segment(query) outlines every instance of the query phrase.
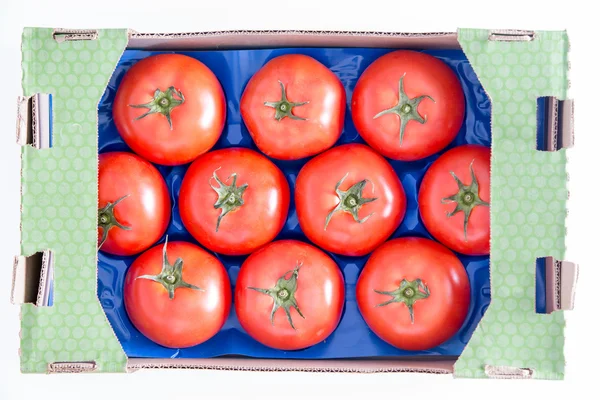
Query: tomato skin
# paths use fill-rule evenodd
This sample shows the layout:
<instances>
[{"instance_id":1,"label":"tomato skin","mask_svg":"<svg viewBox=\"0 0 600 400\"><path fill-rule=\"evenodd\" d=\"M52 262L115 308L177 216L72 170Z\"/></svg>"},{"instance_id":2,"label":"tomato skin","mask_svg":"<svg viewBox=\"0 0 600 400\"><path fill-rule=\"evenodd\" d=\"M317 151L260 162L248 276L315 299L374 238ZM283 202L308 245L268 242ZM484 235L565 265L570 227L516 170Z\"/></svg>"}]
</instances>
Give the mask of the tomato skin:
<instances>
[{"instance_id":1,"label":"tomato skin","mask_svg":"<svg viewBox=\"0 0 600 400\"><path fill-rule=\"evenodd\" d=\"M432 56L415 51L399 50L387 54L374 61L364 72L359 79L353 93L352 102L352 118L359 133L368 144L386 157L399 160L410 161L421 159L438 152L450 144L460 130L465 115L465 103L464 94L459 80L452 70L442 61ZM411 99L426 95L431 96L436 102L424 98L419 104L417 110L421 117L426 118L426 122L422 124L415 120L408 121L402 143L400 145L400 118L396 113L373 118L379 113L396 105L399 100L399 81L404 76L403 82L406 95Z\"/></svg>"},{"instance_id":2,"label":"tomato skin","mask_svg":"<svg viewBox=\"0 0 600 400\"><path fill-rule=\"evenodd\" d=\"M218 80L211 70L198 60L187 56L176 54L159 54L142 59L132 66L123 78L117 91L113 105L113 115L117 129L124 140L133 151L152 162L164 165L178 165L188 163L209 150L217 141L224 127L226 114L225 96ZM184 102L178 106L174 107L171 113L172 125L171 130L166 116L160 113L151 114L139 119L149 109L145 108L135 108L130 105L146 104L152 100L156 90L166 91L169 87L173 87L184 95Z\"/></svg>"},{"instance_id":3,"label":"tomato skin","mask_svg":"<svg viewBox=\"0 0 600 400\"><path fill-rule=\"evenodd\" d=\"M230 148L210 152L197 159L189 168L183 180L179 197L179 207L183 223L188 231L204 246L218 253L230 255L239 255L248 254L263 245L273 240L281 230L286 220L290 201L290 190L284 175L272 162L257 152L244 148ZM216 232L216 227L221 210L214 207L219 197L211 185L217 186L213 172L224 182L232 173L237 173L237 185L249 184L243 195L244 204L223 217Z\"/></svg>"},{"instance_id":4,"label":"tomato skin","mask_svg":"<svg viewBox=\"0 0 600 400\"><path fill-rule=\"evenodd\" d=\"M250 255L241 267L237 280L235 291L235 305L236 313L241 325L250 336L264 345L280 350L297 350L312 346L325 340L336 328L340 320L343 308L345 287L342 273L336 263L325 253L311 245L296 240L283 240L268 244ZM296 297L298 306L304 317L300 316L294 308L290 309L292 321L296 329L292 328L282 307L276 311L272 324L270 318L274 301L272 297L248 288L272 288L281 276L294 269L297 264L301 264L298 274Z\"/></svg>"},{"instance_id":5,"label":"tomato skin","mask_svg":"<svg viewBox=\"0 0 600 400\"><path fill-rule=\"evenodd\" d=\"M339 254L351 256L364 255L372 251L392 234L400 224L406 212L406 198L401 182L393 169L385 159L368 147L360 144L349 144L336 147L310 160L301 170L296 180L295 199L297 214L301 228L309 240L326 250ZM377 200L363 205L357 213L360 219L372 214L364 223L357 223L351 214L344 212L334 213L325 230L325 223L327 216L340 202L334 186L348 173L339 189L344 190L364 179L368 180L363 192L365 197L376 197Z\"/></svg>"},{"instance_id":6,"label":"tomato skin","mask_svg":"<svg viewBox=\"0 0 600 400\"><path fill-rule=\"evenodd\" d=\"M315 155L333 146L342 133L344 121L346 99L344 87L338 78L326 67L313 58L305 55L290 54L274 58L264 65L249 81L243 93L240 104L242 117L256 145L262 152L271 157L286 160L293 160ZM278 121L275 117L275 109L264 104L266 102L275 102L281 99L281 88L278 80L283 84L289 101L298 103L308 101L308 103L300 106L293 107L292 114L305 120L296 120L286 117Z\"/></svg>"},{"instance_id":7,"label":"tomato skin","mask_svg":"<svg viewBox=\"0 0 600 400\"><path fill-rule=\"evenodd\" d=\"M464 213L460 212L448 218L447 214L452 212L456 207L456 202L442 202L443 199L453 195L458 192L458 185L450 173L454 172L464 185L470 185L472 181L470 169L471 162L479 187L479 196L485 203L490 203L490 174L491 152L489 148L479 145L464 145L452 149L444 153L430 166L423 179L419 192L419 209L421 217L427 229L435 238L448 247L460 253L470 255L485 255L490 253L490 211L489 206L474 206L468 220L466 241L464 231Z\"/></svg>"},{"instance_id":8,"label":"tomato skin","mask_svg":"<svg viewBox=\"0 0 600 400\"><path fill-rule=\"evenodd\" d=\"M176 288L174 297L170 300L168 292L160 283L147 279L138 279L144 275L158 275L161 271L164 244L158 245L145 252L136 259L127 272L124 288L124 301L127 313L134 326L149 339L165 347L174 348L182 348L194 346L208 340L218 332L227 319L231 306L231 289L227 272L217 258L195 245L185 242L169 242L167 246L168 261L173 264L178 257L183 259L183 278L186 282L201 288L203 291L184 288Z\"/></svg>"},{"instance_id":9,"label":"tomato skin","mask_svg":"<svg viewBox=\"0 0 600 400\"><path fill-rule=\"evenodd\" d=\"M169 193L165 182L158 170L150 163L134 154L123 152L111 152L99 154L98 187L98 208L102 210L109 202L113 203L124 196L127 196L114 207L114 216L119 223L131 229L129 230L122 229L117 226L110 228L105 242L101 245L100 250L110 254L125 256L137 254L147 249L161 238L166 230L169 222L171 213ZM104 232L102 227L98 227L98 243L100 244Z\"/></svg>"},{"instance_id":10,"label":"tomato skin","mask_svg":"<svg viewBox=\"0 0 600 400\"><path fill-rule=\"evenodd\" d=\"M357 282L356 293L359 310L371 330L387 343L402 349L414 351L430 349L441 344L453 336L461 327L467 315L470 302L470 286L468 277L464 268L460 261L450 250L431 240L421 238L412 237L395 239L387 242L376 250L368 260ZM392 291L398 288L403 278L412 281L420 278L431 292L428 298L417 300L413 306L415 323L411 323L408 307L404 303L395 302L382 306L377 306L393 298L388 295L380 294L374 291Z\"/></svg>"}]
</instances>

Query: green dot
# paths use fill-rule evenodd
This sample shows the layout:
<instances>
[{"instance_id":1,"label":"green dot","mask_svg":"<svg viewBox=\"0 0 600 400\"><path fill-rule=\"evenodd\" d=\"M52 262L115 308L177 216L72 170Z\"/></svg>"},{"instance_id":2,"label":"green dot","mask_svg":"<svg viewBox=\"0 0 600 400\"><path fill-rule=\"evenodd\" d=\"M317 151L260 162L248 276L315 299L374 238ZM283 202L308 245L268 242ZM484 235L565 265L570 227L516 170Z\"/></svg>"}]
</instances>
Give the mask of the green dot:
<instances>
[{"instance_id":1,"label":"green dot","mask_svg":"<svg viewBox=\"0 0 600 400\"><path fill-rule=\"evenodd\" d=\"M529 365L529 361L531 357L531 353L530 349L526 347L523 347L519 349L519 357L523 360L527 362L527 364L525 365Z\"/></svg>"},{"instance_id":2,"label":"green dot","mask_svg":"<svg viewBox=\"0 0 600 400\"><path fill-rule=\"evenodd\" d=\"M64 348L71 353L77 348L77 341L73 339L67 339L64 344Z\"/></svg>"},{"instance_id":3,"label":"green dot","mask_svg":"<svg viewBox=\"0 0 600 400\"><path fill-rule=\"evenodd\" d=\"M86 337L90 339L94 339L98 337L99 335L99 333L98 328L97 328L93 326L92 327L88 327L86 331Z\"/></svg>"},{"instance_id":4,"label":"green dot","mask_svg":"<svg viewBox=\"0 0 600 400\"><path fill-rule=\"evenodd\" d=\"M63 343L62 341L58 339L54 339L52 342L52 350L56 351L57 352L62 350L63 348Z\"/></svg>"},{"instance_id":5,"label":"green dot","mask_svg":"<svg viewBox=\"0 0 600 400\"><path fill-rule=\"evenodd\" d=\"M105 343L104 339L98 339L94 340L94 348L99 351L104 349L105 347Z\"/></svg>"},{"instance_id":6,"label":"green dot","mask_svg":"<svg viewBox=\"0 0 600 400\"><path fill-rule=\"evenodd\" d=\"M503 310L498 313L498 320L503 323L505 323L509 321L510 319L510 315L507 311Z\"/></svg>"},{"instance_id":7,"label":"green dot","mask_svg":"<svg viewBox=\"0 0 600 400\"><path fill-rule=\"evenodd\" d=\"M76 339L81 339L84 335L84 330L80 327L75 327L72 332L72 337Z\"/></svg>"},{"instance_id":8,"label":"green dot","mask_svg":"<svg viewBox=\"0 0 600 400\"><path fill-rule=\"evenodd\" d=\"M36 341L36 350L42 352L47 350L49 346L47 339L41 338Z\"/></svg>"}]
</instances>

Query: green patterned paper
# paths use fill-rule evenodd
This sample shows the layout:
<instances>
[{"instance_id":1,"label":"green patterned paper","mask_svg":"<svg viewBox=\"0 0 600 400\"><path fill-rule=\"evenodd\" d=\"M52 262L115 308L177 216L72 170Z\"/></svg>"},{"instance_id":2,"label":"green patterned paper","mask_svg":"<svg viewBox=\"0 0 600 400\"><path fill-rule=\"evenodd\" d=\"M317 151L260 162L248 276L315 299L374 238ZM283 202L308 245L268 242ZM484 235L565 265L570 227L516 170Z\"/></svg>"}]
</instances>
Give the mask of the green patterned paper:
<instances>
[{"instance_id":1,"label":"green patterned paper","mask_svg":"<svg viewBox=\"0 0 600 400\"><path fill-rule=\"evenodd\" d=\"M455 375L461 377L485 377L484 365L534 368L534 377L544 379L561 379L564 373L563 336L564 319L562 311L546 314L535 314L535 257L552 256L563 260L565 248L566 188L566 159L565 150L550 152L536 150L536 98L543 96L554 96L560 99L566 99L568 63L568 40L565 32L536 32L535 39L529 42L510 42L488 41L488 30L459 30L459 41L492 102L491 225L491 304L455 367Z\"/></svg>"},{"instance_id":2,"label":"green patterned paper","mask_svg":"<svg viewBox=\"0 0 600 400\"><path fill-rule=\"evenodd\" d=\"M485 377L485 365L533 368L535 378L558 379L563 377L563 315L561 311L548 315L535 313L535 258L545 256L563 257L567 192L565 151L549 152L536 151L536 99L541 96L566 97L568 40L564 32L536 32L535 40L528 42L506 42L488 41L488 30L459 30L459 41L492 102L492 203L491 304L463 354L454 367L457 377ZM55 253L55 281L54 306L38 308L30 304L22 305L21 366L24 372L47 372L48 363L96 361L98 372L125 371L127 360L102 310L96 294L97 190L97 104L128 41L127 30L100 30L97 40L55 42L51 29L27 29L23 33L23 94L48 93L53 94L53 148L40 150L28 146L22 147L22 255L29 255L49 248Z\"/></svg>"},{"instance_id":3,"label":"green patterned paper","mask_svg":"<svg viewBox=\"0 0 600 400\"><path fill-rule=\"evenodd\" d=\"M49 93L53 95L53 148L38 150L28 145L22 148L22 214L21 253L26 256L49 248L55 253L55 279L54 306L38 308L28 303L22 306L21 355L21 368L23 372L46 372L48 364L57 361L96 361L99 371L125 371L126 357L103 312L96 294L97 194L97 105L128 41L127 30L100 30L98 40L57 42L52 38L53 29L25 29L22 40L23 70L23 90L25 96L37 93Z\"/></svg>"}]
</instances>

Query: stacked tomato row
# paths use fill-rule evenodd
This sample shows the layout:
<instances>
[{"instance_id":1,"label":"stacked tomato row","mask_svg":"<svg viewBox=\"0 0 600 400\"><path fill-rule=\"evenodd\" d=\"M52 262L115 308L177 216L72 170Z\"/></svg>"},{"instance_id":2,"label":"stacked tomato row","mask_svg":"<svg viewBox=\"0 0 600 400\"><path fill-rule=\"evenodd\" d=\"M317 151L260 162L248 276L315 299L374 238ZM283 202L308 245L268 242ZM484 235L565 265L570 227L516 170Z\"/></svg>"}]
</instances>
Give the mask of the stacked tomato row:
<instances>
[{"instance_id":1,"label":"stacked tomato row","mask_svg":"<svg viewBox=\"0 0 600 400\"><path fill-rule=\"evenodd\" d=\"M235 311L241 325L251 337L272 348L287 350L307 348L326 339L338 326L344 305L345 287L342 273L333 259L321 249L343 256L370 256L356 285L356 296L361 314L370 328L383 340L403 350L422 350L437 346L452 337L464 322L470 303L470 282L462 264L453 251L470 255L489 255L490 151L482 145L463 145L444 152L429 168L421 184L418 199L421 219L436 241L412 236L388 240L401 224L406 211L406 197L401 181L386 158L411 162L445 150L459 132L465 115L465 100L459 80L445 63L431 55L410 51L396 51L380 57L363 72L352 95L352 120L367 145L349 144L333 147L343 131L346 96L342 83L326 66L305 55L285 55L270 60L249 81L239 102L243 120L260 153L247 148L230 148L210 151L224 130L227 100L215 75L201 61L179 54L157 54L137 62L122 79L113 104L113 119L122 138L136 154L116 151L99 155L99 193L98 232L99 250L113 255L138 255L127 273L123 294L127 312L133 325L151 340L165 347L180 348L198 345L218 333L226 320L233 301L228 274L218 258L194 243L170 241L155 245L164 235L171 217L171 199L165 182L155 165L189 165L177 201L184 227L205 248L222 255L247 255L235 283ZM283 173L270 159L295 160L311 158L298 173L293 194L299 225L311 244L293 240L275 240L285 224L290 205L290 189Z\"/></svg>"}]
</instances>

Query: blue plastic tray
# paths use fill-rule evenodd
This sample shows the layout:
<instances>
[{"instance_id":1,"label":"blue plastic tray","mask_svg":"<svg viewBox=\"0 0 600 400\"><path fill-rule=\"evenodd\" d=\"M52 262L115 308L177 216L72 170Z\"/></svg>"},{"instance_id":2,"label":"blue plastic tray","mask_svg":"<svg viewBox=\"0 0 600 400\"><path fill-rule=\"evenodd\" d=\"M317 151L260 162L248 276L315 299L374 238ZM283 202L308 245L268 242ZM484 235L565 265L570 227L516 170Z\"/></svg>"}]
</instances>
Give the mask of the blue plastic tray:
<instances>
[{"instance_id":1,"label":"blue plastic tray","mask_svg":"<svg viewBox=\"0 0 600 400\"><path fill-rule=\"evenodd\" d=\"M131 323L126 313L122 297L123 283L127 269L136 257L117 257L100 252L98 264L98 293L101 303L118 338L129 357L175 358L204 358L225 355L240 355L252 357L309 359L438 355L459 356L490 302L489 257L473 257L458 255L467 271L471 285L471 303L467 318L459 332L447 342L430 350L414 352L401 350L385 343L369 330L358 310L355 295L355 285L360 272L368 257L347 257L331 254L343 272L346 284L346 301L341 322L333 334L323 342L307 349L296 351L283 351L271 349L260 344L247 335L238 322L233 307L223 328L216 336L201 345L184 349L169 349L154 343L142 335ZM356 142L363 143L352 122L349 106L354 86L365 68L380 56L392 50L387 49L335 48L288 48L279 49L180 52L202 61L216 74L224 89L227 101L227 119L225 129L215 149L242 146L257 150L241 118L239 111L239 100L249 78L270 59L283 54L300 53L312 56L331 69L341 80L346 90L347 100L346 118L343 133L337 144ZM448 148L468 143L491 146L491 104L463 52L459 50L424 51L441 59L453 69L460 79L466 98L466 111L464 123L458 136ZM99 104L99 152L130 151L118 134L112 118L111 106L120 81L125 73L136 61L160 52L126 50ZM418 211L417 196L419 186L425 170L440 154L414 162L390 161L404 185L407 197L407 210L405 218L392 237L411 236L431 237L421 222ZM170 190L172 202L172 218L167 232L170 241L183 240L198 244L184 228L177 205L180 186L188 165L175 167L158 166ZM299 227L293 197L286 224L277 239L291 238L307 241ZM292 189L297 175L306 160L294 161L274 161L284 172ZM217 255L226 267L233 287L240 267L245 258Z\"/></svg>"}]
</instances>

